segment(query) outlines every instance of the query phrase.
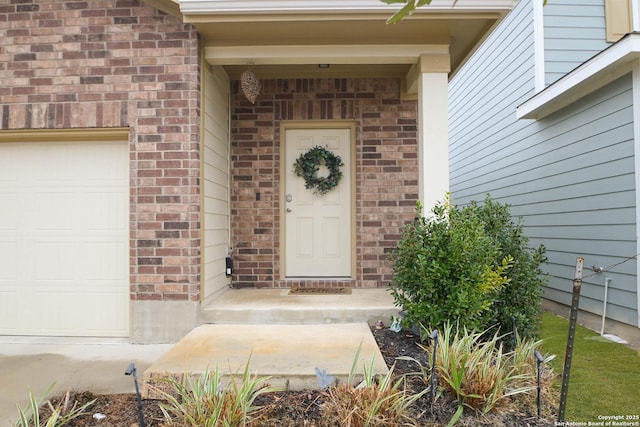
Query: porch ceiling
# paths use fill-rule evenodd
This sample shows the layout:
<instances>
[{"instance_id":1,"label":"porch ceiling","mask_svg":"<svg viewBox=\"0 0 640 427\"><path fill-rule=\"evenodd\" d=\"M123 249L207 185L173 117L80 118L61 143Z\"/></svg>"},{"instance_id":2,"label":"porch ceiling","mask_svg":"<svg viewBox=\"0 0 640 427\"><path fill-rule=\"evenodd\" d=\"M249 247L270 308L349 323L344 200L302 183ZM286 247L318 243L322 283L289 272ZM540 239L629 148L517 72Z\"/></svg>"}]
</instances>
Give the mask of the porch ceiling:
<instances>
[{"instance_id":1,"label":"porch ceiling","mask_svg":"<svg viewBox=\"0 0 640 427\"><path fill-rule=\"evenodd\" d=\"M443 47L449 49L451 73L455 72L501 19L511 10L517 0L434 0L430 6L421 8L413 15L396 24L390 25L385 22L400 6L388 5L379 0L261 0L144 0L150 4L175 14L177 5L183 21L194 24L203 38L206 59L210 64L223 65L233 80L252 62L261 78L275 76L284 77L349 76L405 76L411 65L417 63L421 54L441 54ZM319 69L317 64L329 64L330 68Z\"/></svg>"}]
</instances>

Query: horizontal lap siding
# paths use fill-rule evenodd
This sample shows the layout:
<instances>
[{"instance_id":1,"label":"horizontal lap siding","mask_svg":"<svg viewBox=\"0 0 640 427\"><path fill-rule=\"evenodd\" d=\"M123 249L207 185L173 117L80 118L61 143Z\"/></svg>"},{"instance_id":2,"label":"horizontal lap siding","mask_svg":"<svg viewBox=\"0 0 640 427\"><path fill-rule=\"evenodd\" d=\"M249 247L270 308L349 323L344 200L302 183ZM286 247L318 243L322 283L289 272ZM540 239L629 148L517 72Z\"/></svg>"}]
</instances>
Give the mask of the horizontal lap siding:
<instances>
[{"instance_id":1,"label":"horizontal lap siding","mask_svg":"<svg viewBox=\"0 0 640 427\"><path fill-rule=\"evenodd\" d=\"M532 166L541 169L541 178L528 182L536 194L529 202L521 199L512 208L513 215L524 215L526 234L531 237L534 244L544 244L548 249L550 282L544 296L565 304L571 304L571 280L577 256L584 257L587 270L592 266L607 267L621 262L635 254L636 236L631 77L627 75L563 110L537 123L537 134L530 139L536 147L537 156L531 160ZM602 314L605 278L611 278L607 311L610 318L629 324L637 324L637 309L636 260L629 260L602 274L594 274L589 270L585 271L580 307L596 314ZM511 178L518 182L518 174Z\"/></svg>"},{"instance_id":2,"label":"horizontal lap siding","mask_svg":"<svg viewBox=\"0 0 640 427\"><path fill-rule=\"evenodd\" d=\"M229 201L230 196L229 121L230 85L228 77L222 68L218 67L209 68L205 66L203 70L205 82L204 87L204 126L203 169L204 185L203 200L204 242L203 299L228 286L229 280L226 276L226 267L225 260L229 243L230 210Z\"/></svg>"},{"instance_id":3,"label":"horizontal lap siding","mask_svg":"<svg viewBox=\"0 0 640 427\"><path fill-rule=\"evenodd\" d=\"M609 45L606 41L605 13L604 0L555 0L550 2L544 7L545 83L548 85L553 83L578 66L604 49Z\"/></svg>"},{"instance_id":4,"label":"horizontal lap siding","mask_svg":"<svg viewBox=\"0 0 640 427\"><path fill-rule=\"evenodd\" d=\"M480 48L465 67L457 74L450 84L449 98L450 170L451 190L457 202L467 202L495 186L482 184L493 170L493 163L501 159L509 160L508 156L520 138L526 137L524 130L530 123L515 120L515 107L533 94L534 86L533 78L534 54L531 5L522 1Z\"/></svg>"},{"instance_id":5,"label":"horizontal lap siding","mask_svg":"<svg viewBox=\"0 0 640 427\"><path fill-rule=\"evenodd\" d=\"M523 218L526 235L530 237L532 246L546 245L549 262L545 267L550 276L544 297L570 305L573 273L577 256L583 256L587 267L580 307L601 315L605 276L611 279L607 310L609 318L636 325L636 260L624 262L605 274L591 274L591 265L608 267L636 254L635 195L631 79L626 76L542 121L516 120L515 108L534 94L534 62L531 5L521 1L516 8L455 77L450 86L450 181L453 200L459 205L482 199L488 193L495 199L511 205L512 214Z\"/></svg>"}]
</instances>

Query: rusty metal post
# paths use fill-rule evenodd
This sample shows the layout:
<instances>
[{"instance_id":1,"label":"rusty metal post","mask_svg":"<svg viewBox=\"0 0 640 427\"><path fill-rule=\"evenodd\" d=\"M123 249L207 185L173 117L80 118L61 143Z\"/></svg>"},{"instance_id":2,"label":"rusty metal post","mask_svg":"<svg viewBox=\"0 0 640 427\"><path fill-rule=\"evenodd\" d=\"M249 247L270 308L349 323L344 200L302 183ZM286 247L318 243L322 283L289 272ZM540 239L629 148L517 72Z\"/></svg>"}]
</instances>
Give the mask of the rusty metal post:
<instances>
[{"instance_id":1,"label":"rusty metal post","mask_svg":"<svg viewBox=\"0 0 640 427\"><path fill-rule=\"evenodd\" d=\"M537 364L537 418L540 419L541 417L542 398L541 387L541 372L542 366L544 359L539 351L535 349L534 354Z\"/></svg>"},{"instance_id":2,"label":"rusty metal post","mask_svg":"<svg viewBox=\"0 0 640 427\"><path fill-rule=\"evenodd\" d=\"M569 323L569 331L566 350L562 381L560 404L558 414L558 424L565 421L566 402L567 398L569 383L571 363L574 345L580 294L582 283L582 277L584 258L578 257L577 259L573 284L573 293Z\"/></svg>"},{"instance_id":3,"label":"rusty metal post","mask_svg":"<svg viewBox=\"0 0 640 427\"><path fill-rule=\"evenodd\" d=\"M436 369L436 355L438 343L438 331L436 328L429 336L433 343L433 352L431 364L430 393L430 411L433 416L433 408L435 397L435 391L438 384Z\"/></svg>"}]
</instances>

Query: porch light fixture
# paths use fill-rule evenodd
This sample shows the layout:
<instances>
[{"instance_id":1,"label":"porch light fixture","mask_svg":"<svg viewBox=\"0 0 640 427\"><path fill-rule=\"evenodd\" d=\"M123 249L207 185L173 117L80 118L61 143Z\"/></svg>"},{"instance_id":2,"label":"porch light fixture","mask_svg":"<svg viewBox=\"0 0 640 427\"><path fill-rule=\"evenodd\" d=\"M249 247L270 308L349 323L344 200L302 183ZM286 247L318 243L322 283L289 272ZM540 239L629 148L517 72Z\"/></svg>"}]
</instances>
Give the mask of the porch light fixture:
<instances>
[{"instance_id":1,"label":"porch light fixture","mask_svg":"<svg viewBox=\"0 0 640 427\"><path fill-rule=\"evenodd\" d=\"M260 90L260 83L258 79L251 69L253 64L249 62L249 68L243 72L240 78L241 87L244 94L247 99L254 105L256 99L259 94Z\"/></svg>"}]
</instances>

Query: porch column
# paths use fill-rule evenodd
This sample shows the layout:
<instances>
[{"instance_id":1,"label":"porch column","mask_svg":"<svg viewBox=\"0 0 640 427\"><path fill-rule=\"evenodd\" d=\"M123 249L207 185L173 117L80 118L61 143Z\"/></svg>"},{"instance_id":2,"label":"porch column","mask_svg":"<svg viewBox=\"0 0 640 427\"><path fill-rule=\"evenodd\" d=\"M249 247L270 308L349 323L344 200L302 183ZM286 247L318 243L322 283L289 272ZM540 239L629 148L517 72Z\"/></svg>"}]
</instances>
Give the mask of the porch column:
<instances>
[{"instance_id":1,"label":"porch column","mask_svg":"<svg viewBox=\"0 0 640 427\"><path fill-rule=\"evenodd\" d=\"M408 76L408 86L414 85L418 96L418 147L419 169L419 198L423 205L425 216L429 213L438 201L442 201L449 190L448 116L448 73L450 69L450 59L448 53L422 55L418 63L413 66Z\"/></svg>"}]
</instances>

